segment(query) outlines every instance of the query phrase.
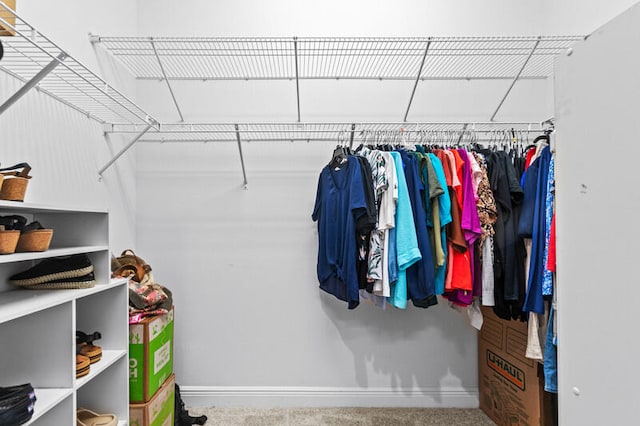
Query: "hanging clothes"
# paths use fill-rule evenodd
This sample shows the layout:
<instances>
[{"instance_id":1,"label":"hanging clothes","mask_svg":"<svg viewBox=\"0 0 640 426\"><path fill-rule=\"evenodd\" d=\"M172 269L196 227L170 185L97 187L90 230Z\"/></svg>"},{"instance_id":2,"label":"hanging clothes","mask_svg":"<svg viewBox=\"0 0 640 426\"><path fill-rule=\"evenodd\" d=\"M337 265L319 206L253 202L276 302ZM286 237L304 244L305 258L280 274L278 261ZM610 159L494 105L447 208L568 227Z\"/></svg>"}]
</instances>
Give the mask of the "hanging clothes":
<instances>
[{"instance_id":1,"label":"hanging clothes","mask_svg":"<svg viewBox=\"0 0 640 426\"><path fill-rule=\"evenodd\" d=\"M365 214L357 218L356 223L357 234L356 237L358 248L358 256L357 265L359 288L364 289L368 287L369 255L371 233L376 228L377 218L377 207L375 199L375 191L373 185L372 170L368 160L360 156L354 157L359 161L365 198L366 208Z\"/></svg>"},{"instance_id":2,"label":"hanging clothes","mask_svg":"<svg viewBox=\"0 0 640 426\"><path fill-rule=\"evenodd\" d=\"M384 230L380 228L379 223L380 215L379 208L382 196L388 187L388 181L385 171L386 167L386 163L380 151L368 149L364 147L357 152L357 154L368 161L371 172L372 193L374 198L375 215L374 229L370 232L367 262L366 281L365 289L370 293L372 292L376 282L382 280L383 270L382 260L383 256Z\"/></svg>"},{"instance_id":3,"label":"hanging clothes","mask_svg":"<svg viewBox=\"0 0 640 426\"><path fill-rule=\"evenodd\" d=\"M395 166L395 161L389 152L380 152L385 162L385 175L388 185L387 191L382 194L380 203L378 227L384 231L383 263L382 280L379 286L374 286L374 294L384 297L391 297L391 284L396 282L398 273L395 230L395 222L396 208L398 200L398 181Z\"/></svg>"},{"instance_id":4,"label":"hanging clothes","mask_svg":"<svg viewBox=\"0 0 640 426\"><path fill-rule=\"evenodd\" d=\"M516 173L508 155L504 152L496 152L489 150L483 149L478 151L483 154L487 163L490 185L496 202L497 212L497 219L494 225L494 311L498 317L505 319L525 319L521 309L524 298L524 262L525 254L522 239L517 236L517 228L519 212L519 207L523 197L523 191L516 177Z\"/></svg>"},{"instance_id":5,"label":"hanging clothes","mask_svg":"<svg viewBox=\"0 0 640 426\"><path fill-rule=\"evenodd\" d=\"M433 220L433 230L436 234L434 238L438 243L442 250L443 258L442 262L437 261L435 275L435 291L438 296L444 294L446 267L446 260L448 255L447 246L446 228L452 220L451 213L451 201L448 190L446 178L442 163L438 157L434 153L429 153L428 158L431 162L439 184L443 189L442 193L434 201L434 205L432 210Z\"/></svg>"},{"instance_id":6,"label":"hanging clothes","mask_svg":"<svg viewBox=\"0 0 640 426\"><path fill-rule=\"evenodd\" d=\"M473 250L469 245L470 241L475 241L475 236L473 235L472 214L469 209L471 200L477 220L477 212L472 190L468 166L468 160L465 161L467 151L447 150L445 153L449 159L452 169L452 177L454 177L456 204L459 210L461 238L460 244L451 253L449 264L450 264L445 288L448 292L444 295L453 303L462 306L468 306L472 301L473 283ZM467 200L465 204L465 195Z\"/></svg>"},{"instance_id":7,"label":"hanging clothes","mask_svg":"<svg viewBox=\"0 0 640 426\"><path fill-rule=\"evenodd\" d=\"M413 213L406 180L402 158L400 153L396 152L390 152L395 164L396 174L398 182L398 199L395 220L396 225L395 230L396 255L398 272L396 282L392 286L389 302L394 306L401 309L406 309L408 297L407 280L407 269L422 258L418 245L417 237Z\"/></svg>"},{"instance_id":8,"label":"hanging clothes","mask_svg":"<svg viewBox=\"0 0 640 426\"><path fill-rule=\"evenodd\" d=\"M335 168L330 165L324 167L319 177L315 202L312 219L318 223L318 236L319 246L318 251L317 274L321 289L333 295L339 299L347 302L349 309L355 309L359 303L358 275L356 262L358 255L356 241L357 230L356 221L366 214L367 208L360 164L356 157L349 156L344 163Z\"/></svg>"},{"instance_id":9,"label":"hanging clothes","mask_svg":"<svg viewBox=\"0 0 640 426\"><path fill-rule=\"evenodd\" d=\"M418 160L415 155L409 153L405 150L400 150L400 154L405 167L404 170L415 227L416 235L421 258L407 269L407 277L408 295L414 306L425 308L437 304L437 299L435 295L435 272L433 260L433 253L427 228L427 218L424 206L425 190L419 169Z\"/></svg>"},{"instance_id":10,"label":"hanging clothes","mask_svg":"<svg viewBox=\"0 0 640 426\"><path fill-rule=\"evenodd\" d=\"M549 167L551 160L551 153L548 146L543 149L539 158L533 162L538 164L538 172L536 186L532 236L532 252L528 278L529 286L523 308L524 312L534 312L540 314L544 313L544 304L542 290L543 277L547 267L543 263L546 244L546 234L545 236L546 220L547 181L549 174ZM533 163L529 168L535 167Z\"/></svg>"},{"instance_id":11,"label":"hanging clothes","mask_svg":"<svg viewBox=\"0 0 640 426\"><path fill-rule=\"evenodd\" d=\"M438 303L438 294L457 306L468 307L475 300L492 307L500 318L525 320L532 306L537 309L538 299L554 294L552 275L547 268L555 253L547 246L552 236L554 162L548 151L539 144L528 152L512 147L509 152L477 148L472 150L416 146L415 151L406 147L378 146L386 150L359 147L353 156L336 150L331 164L324 167L320 175L312 219L318 222L319 245L318 256L318 278L321 289L346 302L352 310L363 300L382 308L389 304L402 310L410 299L414 306L426 308ZM530 263L525 261L524 237L533 237Z\"/></svg>"},{"instance_id":12,"label":"hanging clothes","mask_svg":"<svg viewBox=\"0 0 640 426\"><path fill-rule=\"evenodd\" d=\"M494 286L493 257L493 237L495 233L493 225L497 220L497 208L494 196L489 183L489 179L485 159L481 154L474 153L474 156L480 168L481 176L477 189L478 195L477 203L478 215L481 225L482 232L479 239L480 257L482 273L481 282L482 280L482 304L486 306L494 306Z\"/></svg>"}]
</instances>

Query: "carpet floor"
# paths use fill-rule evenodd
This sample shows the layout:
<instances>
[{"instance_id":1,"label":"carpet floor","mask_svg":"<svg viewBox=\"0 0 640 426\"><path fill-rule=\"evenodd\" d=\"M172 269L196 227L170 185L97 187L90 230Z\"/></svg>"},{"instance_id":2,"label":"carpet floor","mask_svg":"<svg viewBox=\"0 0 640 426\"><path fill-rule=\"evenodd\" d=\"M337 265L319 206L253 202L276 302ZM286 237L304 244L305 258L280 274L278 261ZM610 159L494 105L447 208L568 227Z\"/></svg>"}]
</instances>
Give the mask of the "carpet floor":
<instances>
[{"instance_id":1,"label":"carpet floor","mask_svg":"<svg viewBox=\"0 0 640 426\"><path fill-rule=\"evenodd\" d=\"M208 419L206 425L243 426L357 426L448 426L496 426L480 409L461 409L453 408L449 409L419 408L270 408L266 409L244 408L220 408L188 407L190 416L206 415Z\"/></svg>"}]
</instances>

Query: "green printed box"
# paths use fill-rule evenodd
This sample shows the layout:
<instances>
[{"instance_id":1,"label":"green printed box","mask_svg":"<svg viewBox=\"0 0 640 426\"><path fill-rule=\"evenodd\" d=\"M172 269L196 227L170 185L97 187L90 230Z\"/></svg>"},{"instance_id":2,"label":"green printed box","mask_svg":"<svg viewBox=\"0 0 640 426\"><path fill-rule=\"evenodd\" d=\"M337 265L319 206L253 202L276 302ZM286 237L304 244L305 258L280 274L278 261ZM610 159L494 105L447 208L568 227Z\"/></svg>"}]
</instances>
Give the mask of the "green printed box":
<instances>
[{"instance_id":1,"label":"green printed box","mask_svg":"<svg viewBox=\"0 0 640 426\"><path fill-rule=\"evenodd\" d=\"M130 426L174 426L175 388L174 375L172 374L153 397L149 402L141 404L130 404L129 408Z\"/></svg>"},{"instance_id":2,"label":"green printed box","mask_svg":"<svg viewBox=\"0 0 640 426\"><path fill-rule=\"evenodd\" d=\"M168 314L146 318L137 324L130 324L129 329L129 386L130 402L135 403L148 402L173 372L173 341L174 309L172 308Z\"/></svg>"}]
</instances>

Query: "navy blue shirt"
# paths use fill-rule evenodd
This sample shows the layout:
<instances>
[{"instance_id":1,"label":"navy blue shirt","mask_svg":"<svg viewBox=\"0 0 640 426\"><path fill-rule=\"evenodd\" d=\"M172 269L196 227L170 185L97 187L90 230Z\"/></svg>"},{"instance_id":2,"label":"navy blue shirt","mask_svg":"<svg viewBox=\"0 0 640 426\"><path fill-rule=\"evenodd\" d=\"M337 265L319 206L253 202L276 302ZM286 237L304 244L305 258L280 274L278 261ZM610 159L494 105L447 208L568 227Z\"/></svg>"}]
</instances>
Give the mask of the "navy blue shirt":
<instances>
[{"instance_id":1,"label":"navy blue shirt","mask_svg":"<svg viewBox=\"0 0 640 426\"><path fill-rule=\"evenodd\" d=\"M534 312L540 314L544 313L544 303L542 289L543 272L546 267L543 261L544 257L545 241L545 224L546 216L545 216L548 174L551 157L550 149L548 146L543 149L539 158L535 160L538 168L535 196L535 200L532 235L532 245L530 266L529 273L529 288L527 292L523 310L526 312ZM533 163L530 168L534 166Z\"/></svg>"},{"instance_id":2,"label":"navy blue shirt","mask_svg":"<svg viewBox=\"0 0 640 426\"><path fill-rule=\"evenodd\" d=\"M317 273L321 289L348 303L348 309L355 309L359 303L359 293L356 263L358 257L356 239L356 220L362 215L366 213L366 203L361 171L358 159L350 155L346 162L338 168L325 166L319 177L315 203L312 219L318 223L319 248L318 252Z\"/></svg>"},{"instance_id":3,"label":"navy blue shirt","mask_svg":"<svg viewBox=\"0 0 640 426\"><path fill-rule=\"evenodd\" d=\"M416 228L418 247L422 255L421 259L407 269L407 285L408 295L415 306L425 308L437 304L437 299L435 295L435 272L432 249L427 227L427 218L424 206L425 188L421 178L418 159L406 151L400 151L404 165L404 170Z\"/></svg>"}]
</instances>

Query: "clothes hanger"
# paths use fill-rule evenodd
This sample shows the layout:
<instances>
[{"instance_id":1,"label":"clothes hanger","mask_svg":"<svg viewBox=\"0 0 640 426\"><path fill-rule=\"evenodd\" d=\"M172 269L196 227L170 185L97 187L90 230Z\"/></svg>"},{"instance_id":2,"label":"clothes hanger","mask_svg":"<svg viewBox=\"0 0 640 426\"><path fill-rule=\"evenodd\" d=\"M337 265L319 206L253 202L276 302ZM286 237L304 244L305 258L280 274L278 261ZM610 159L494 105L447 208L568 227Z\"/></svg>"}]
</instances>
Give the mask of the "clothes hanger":
<instances>
[{"instance_id":1,"label":"clothes hanger","mask_svg":"<svg viewBox=\"0 0 640 426\"><path fill-rule=\"evenodd\" d=\"M338 135L338 143L332 154L331 161L330 159L329 166L333 168L338 168L346 162L348 158L347 154L343 145L345 136L342 130Z\"/></svg>"}]
</instances>

